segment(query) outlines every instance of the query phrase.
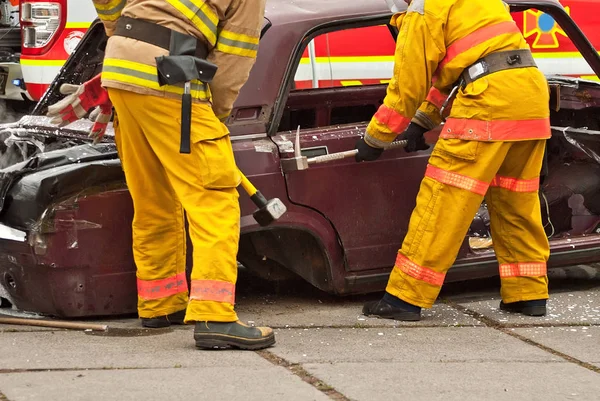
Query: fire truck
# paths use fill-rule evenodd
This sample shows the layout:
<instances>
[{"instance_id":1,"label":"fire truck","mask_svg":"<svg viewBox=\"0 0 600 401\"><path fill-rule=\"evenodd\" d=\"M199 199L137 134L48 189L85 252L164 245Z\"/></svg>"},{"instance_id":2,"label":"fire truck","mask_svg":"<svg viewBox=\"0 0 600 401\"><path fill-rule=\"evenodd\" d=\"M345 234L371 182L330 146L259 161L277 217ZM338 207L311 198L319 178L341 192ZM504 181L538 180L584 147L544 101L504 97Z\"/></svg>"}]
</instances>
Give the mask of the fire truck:
<instances>
[{"instance_id":1,"label":"fire truck","mask_svg":"<svg viewBox=\"0 0 600 401\"><path fill-rule=\"evenodd\" d=\"M97 15L91 0L0 0L0 99L24 101L36 101L40 99Z\"/></svg>"},{"instance_id":2,"label":"fire truck","mask_svg":"<svg viewBox=\"0 0 600 401\"><path fill-rule=\"evenodd\" d=\"M304 53L296 74L296 89L308 89L316 87L330 87L356 85L368 85L388 82L393 70L395 43L390 36L386 25L375 27L359 28L333 32L318 36L312 40ZM513 18L523 33L531 49L538 66L547 75L563 75L597 80L591 69L561 28L550 15L537 10L528 10L524 12L512 12ZM595 49L600 49L600 2L593 2L585 0L561 0L566 10L590 40Z\"/></svg>"},{"instance_id":3,"label":"fire truck","mask_svg":"<svg viewBox=\"0 0 600 401\"><path fill-rule=\"evenodd\" d=\"M97 15L91 0L0 0L0 99L35 101L40 99ZM392 75L395 43L387 32L388 27L383 25L366 29L359 28L325 34L314 38L310 43L302 58L296 74L296 89L386 83ZM558 74L586 78L595 77L590 68L561 29L550 16L540 11L513 12L513 18L524 34L531 48L539 67L547 74ZM600 48L600 3L583 0L563 0L563 6L592 42L596 50Z\"/></svg>"}]
</instances>

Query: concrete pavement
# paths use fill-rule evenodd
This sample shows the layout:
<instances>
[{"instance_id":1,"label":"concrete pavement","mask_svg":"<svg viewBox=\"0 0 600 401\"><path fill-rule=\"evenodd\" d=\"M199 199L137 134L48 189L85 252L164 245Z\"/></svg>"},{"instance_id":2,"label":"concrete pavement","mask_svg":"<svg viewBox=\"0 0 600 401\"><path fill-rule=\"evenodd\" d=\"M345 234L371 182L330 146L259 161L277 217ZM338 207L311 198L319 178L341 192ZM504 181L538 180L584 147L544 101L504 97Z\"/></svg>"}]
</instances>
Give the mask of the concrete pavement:
<instances>
[{"instance_id":1,"label":"concrete pavement","mask_svg":"<svg viewBox=\"0 0 600 401\"><path fill-rule=\"evenodd\" d=\"M367 318L360 314L362 303L377 296L337 298L309 289L274 294L270 291L240 290L238 309L241 320L256 325L267 324L276 328L277 344L268 350L256 352L222 351L199 351L194 348L191 327L183 326L155 331L141 330L137 319L114 319L102 321L110 327L107 333L58 330L0 324L0 401L53 400L163 400L181 399L212 400L403 400L514 400L600 400L600 278L590 276L576 281L558 279L551 281L552 292L548 317L532 318L511 315L498 310L498 288L493 285L482 288L475 284L468 288L445 291L435 307L425 312L422 322L407 323Z\"/></svg>"}]
</instances>

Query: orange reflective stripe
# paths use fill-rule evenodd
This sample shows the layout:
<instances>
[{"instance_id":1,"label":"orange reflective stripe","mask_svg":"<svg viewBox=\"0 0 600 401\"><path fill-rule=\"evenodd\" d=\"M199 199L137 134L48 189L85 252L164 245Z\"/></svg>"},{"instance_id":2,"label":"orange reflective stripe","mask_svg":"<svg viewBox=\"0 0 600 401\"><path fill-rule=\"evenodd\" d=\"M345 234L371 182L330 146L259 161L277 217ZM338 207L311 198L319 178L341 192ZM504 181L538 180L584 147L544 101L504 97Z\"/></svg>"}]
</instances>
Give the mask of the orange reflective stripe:
<instances>
[{"instance_id":1,"label":"orange reflective stripe","mask_svg":"<svg viewBox=\"0 0 600 401\"><path fill-rule=\"evenodd\" d=\"M511 264L501 264L499 268L500 278L518 277L536 277L545 276L547 273L547 267L546 263L513 263Z\"/></svg>"},{"instance_id":2,"label":"orange reflective stripe","mask_svg":"<svg viewBox=\"0 0 600 401\"><path fill-rule=\"evenodd\" d=\"M428 101L437 107L438 109L441 108L447 97L446 95L445 95L436 88L432 86L430 90L426 99Z\"/></svg>"},{"instance_id":3,"label":"orange reflective stripe","mask_svg":"<svg viewBox=\"0 0 600 401\"><path fill-rule=\"evenodd\" d=\"M439 65L438 69L443 68L446 64L450 62L459 55L487 41L503 34L511 33L520 34L520 31L515 22L511 20L499 23L494 25L482 27L460 39L459 39L454 42L447 48L446 55Z\"/></svg>"},{"instance_id":4,"label":"orange reflective stripe","mask_svg":"<svg viewBox=\"0 0 600 401\"><path fill-rule=\"evenodd\" d=\"M492 187L497 187L509 190L515 192L533 192L539 190L539 177L532 179L520 179L509 177L496 176L489 185Z\"/></svg>"},{"instance_id":5,"label":"orange reflective stripe","mask_svg":"<svg viewBox=\"0 0 600 401\"><path fill-rule=\"evenodd\" d=\"M378 108L378 110L375 114L375 118L382 124L386 125L392 132L396 133L403 132L407 127L410 123L411 119L400 114L399 113L383 104Z\"/></svg>"},{"instance_id":6,"label":"orange reflective stripe","mask_svg":"<svg viewBox=\"0 0 600 401\"><path fill-rule=\"evenodd\" d=\"M410 260L405 256L399 253L398 253L396 261L395 267L399 269L406 274L418 280L423 281L430 284L438 286L442 286L444 282L445 277L444 273L437 272L431 269L426 267L420 266Z\"/></svg>"},{"instance_id":7,"label":"orange reflective stripe","mask_svg":"<svg viewBox=\"0 0 600 401\"><path fill-rule=\"evenodd\" d=\"M233 305L235 301L235 284L229 282L217 280L192 280L191 285L190 299L198 301L206 301L225 302Z\"/></svg>"},{"instance_id":8,"label":"orange reflective stripe","mask_svg":"<svg viewBox=\"0 0 600 401\"><path fill-rule=\"evenodd\" d=\"M481 195L485 195L489 185L486 183L470 177L436 167L432 165L428 165L426 171L425 176L433 179L441 183L459 188Z\"/></svg>"},{"instance_id":9,"label":"orange reflective stripe","mask_svg":"<svg viewBox=\"0 0 600 401\"><path fill-rule=\"evenodd\" d=\"M525 120L495 120L489 121L469 119L452 118L448 118L445 123L439 138L448 139L453 138L467 140L496 141L528 140L535 139L546 139L551 137L550 118L545 118Z\"/></svg>"},{"instance_id":10,"label":"orange reflective stripe","mask_svg":"<svg viewBox=\"0 0 600 401\"><path fill-rule=\"evenodd\" d=\"M164 298L188 291L185 273L179 273L177 275L163 279L153 280L145 280L137 279L137 283L138 297L149 300Z\"/></svg>"}]
</instances>

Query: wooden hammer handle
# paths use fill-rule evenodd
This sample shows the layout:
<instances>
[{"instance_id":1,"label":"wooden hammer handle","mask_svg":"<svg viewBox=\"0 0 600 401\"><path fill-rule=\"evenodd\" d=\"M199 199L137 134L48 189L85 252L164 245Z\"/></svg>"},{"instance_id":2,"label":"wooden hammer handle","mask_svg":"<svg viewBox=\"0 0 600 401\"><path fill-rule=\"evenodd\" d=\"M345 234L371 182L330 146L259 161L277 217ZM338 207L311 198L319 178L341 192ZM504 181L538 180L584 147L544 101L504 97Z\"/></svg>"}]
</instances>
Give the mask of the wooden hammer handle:
<instances>
[{"instance_id":1,"label":"wooden hammer handle","mask_svg":"<svg viewBox=\"0 0 600 401\"><path fill-rule=\"evenodd\" d=\"M30 326L34 326L69 329L82 330L107 331L108 326L106 325L72 322L36 319L9 317L0 317L0 324L26 325Z\"/></svg>"}]
</instances>

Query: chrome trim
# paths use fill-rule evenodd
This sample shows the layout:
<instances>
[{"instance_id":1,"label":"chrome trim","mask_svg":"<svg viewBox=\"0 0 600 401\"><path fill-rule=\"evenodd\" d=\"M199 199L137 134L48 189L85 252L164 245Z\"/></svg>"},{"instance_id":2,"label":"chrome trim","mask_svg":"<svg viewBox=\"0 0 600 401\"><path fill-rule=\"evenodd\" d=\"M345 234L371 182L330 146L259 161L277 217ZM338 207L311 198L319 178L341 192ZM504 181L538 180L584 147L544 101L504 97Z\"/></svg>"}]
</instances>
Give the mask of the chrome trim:
<instances>
[{"instance_id":1,"label":"chrome trim","mask_svg":"<svg viewBox=\"0 0 600 401\"><path fill-rule=\"evenodd\" d=\"M267 134L266 133L263 133L259 134L251 134L234 136L230 136L230 139L233 143L233 141L246 140L263 138L267 138Z\"/></svg>"}]
</instances>

